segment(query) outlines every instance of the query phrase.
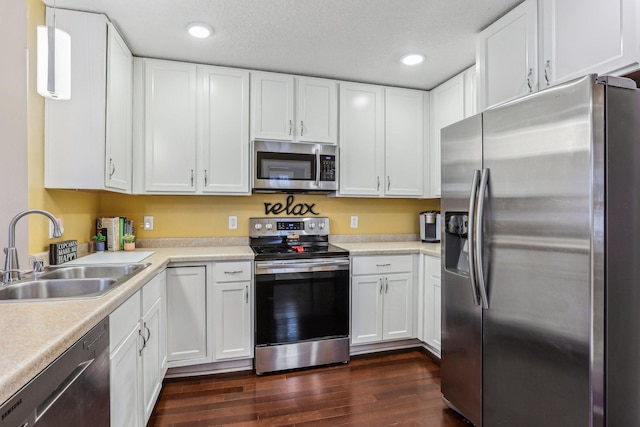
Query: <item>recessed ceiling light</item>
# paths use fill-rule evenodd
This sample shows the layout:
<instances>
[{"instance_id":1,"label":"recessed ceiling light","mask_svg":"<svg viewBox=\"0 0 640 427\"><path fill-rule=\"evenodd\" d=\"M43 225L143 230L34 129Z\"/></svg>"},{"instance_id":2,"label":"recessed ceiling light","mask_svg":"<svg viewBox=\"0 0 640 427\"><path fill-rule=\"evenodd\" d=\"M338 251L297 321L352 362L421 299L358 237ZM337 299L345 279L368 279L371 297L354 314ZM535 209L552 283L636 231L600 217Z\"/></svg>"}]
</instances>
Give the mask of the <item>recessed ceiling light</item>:
<instances>
[{"instance_id":1,"label":"recessed ceiling light","mask_svg":"<svg viewBox=\"0 0 640 427\"><path fill-rule=\"evenodd\" d=\"M186 28L189 34L194 37L199 38L206 38L210 36L213 32L213 28L207 24L203 23L189 23Z\"/></svg>"},{"instance_id":2,"label":"recessed ceiling light","mask_svg":"<svg viewBox=\"0 0 640 427\"><path fill-rule=\"evenodd\" d=\"M423 62L425 58L423 55L419 54L408 54L410 55L405 55L402 59L402 63L406 65L415 65L419 64Z\"/></svg>"}]
</instances>

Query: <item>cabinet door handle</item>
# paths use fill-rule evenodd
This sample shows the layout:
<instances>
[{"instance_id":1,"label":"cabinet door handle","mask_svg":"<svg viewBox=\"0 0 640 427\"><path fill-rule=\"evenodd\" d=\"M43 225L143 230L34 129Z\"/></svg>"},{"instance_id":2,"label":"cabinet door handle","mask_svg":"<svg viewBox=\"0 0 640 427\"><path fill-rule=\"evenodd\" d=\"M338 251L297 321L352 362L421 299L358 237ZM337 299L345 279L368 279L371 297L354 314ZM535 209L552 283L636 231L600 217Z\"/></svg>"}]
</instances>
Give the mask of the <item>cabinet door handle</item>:
<instances>
[{"instance_id":1,"label":"cabinet door handle","mask_svg":"<svg viewBox=\"0 0 640 427\"><path fill-rule=\"evenodd\" d=\"M532 93L533 86L532 85L532 72L533 74L532 68L530 68L527 77L527 84L529 93Z\"/></svg>"},{"instance_id":2,"label":"cabinet door handle","mask_svg":"<svg viewBox=\"0 0 640 427\"><path fill-rule=\"evenodd\" d=\"M224 274L239 274L243 272L243 270L235 270L231 271L224 271Z\"/></svg>"},{"instance_id":3,"label":"cabinet door handle","mask_svg":"<svg viewBox=\"0 0 640 427\"><path fill-rule=\"evenodd\" d=\"M304 123L303 121L299 122L301 123L301 128L300 135L303 136L304 134Z\"/></svg>"},{"instance_id":4,"label":"cabinet door handle","mask_svg":"<svg viewBox=\"0 0 640 427\"><path fill-rule=\"evenodd\" d=\"M115 165L112 158L109 159L110 167L110 171L109 178L111 179L113 176L116 170Z\"/></svg>"},{"instance_id":5,"label":"cabinet door handle","mask_svg":"<svg viewBox=\"0 0 640 427\"><path fill-rule=\"evenodd\" d=\"M248 286L245 286L245 303L248 304L249 302L249 291Z\"/></svg>"},{"instance_id":6,"label":"cabinet door handle","mask_svg":"<svg viewBox=\"0 0 640 427\"><path fill-rule=\"evenodd\" d=\"M379 279L380 285L379 295L380 294L384 293L383 292L383 282L382 278Z\"/></svg>"},{"instance_id":7,"label":"cabinet door handle","mask_svg":"<svg viewBox=\"0 0 640 427\"><path fill-rule=\"evenodd\" d=\"M142 329L139 329L139 335L142 339L143 340L143 344L141 348L139 350L139 356L141 356L143 351L147 344L147 341L142 332Z\"/></svg>"},{"instance_id":8,"label":"cabinet door handle","mask_svg":"<svg viewBox=\"0 0 640 427\"><path fill-rule=\"evenodd\" d=\"M144 327L147 331L147 337L145 345L150 341L151 336L151 332L146 323L145 321L144 326Z\"/></svg>"},{"instance_id":9,"label":"cabinet door handle","mask_svg":"<svg viewBox=\"0 0 640 427\"><path fill-rule=\"evenodd\" d=\"M545 64L544 71L544 75L547 86L551 85L550 84L550 75L549 77L550 71L550 60L547 60Z\"/></svg>"},{"instance_id":10,"label":"cabinet door handle","mask_svg":"<svg viewBox=\"0 0 640 427\"><path fill-rule=\"evenodd\" d=\"M293 131L293 121L291 120L289 120L289 135L292 135Z\"/></svg>"},{"instance_id":11,"label":"cabinet door handle","mask_svg":"<svg viewBox=\"0 0 640 427\"><path fill-rule=\"evenodd\" d=\"M392 265L390 263L386 263L384 264L376 264L376 267L387 267Z\"/></svg>"},{"instance_id":12,"label":"cabinet door handle","mask_svg":"<svg viewBox=\"0 0 640 427\"><path fill-rule=\"evenodd\" d=\"M385 278L385 293L388 293L389 284L388 283L388 278Z\"/></svg>"},{"instance_id":13,"label":"cabinet door handle","mask_svg":"<svg viewBox=\"0 0 640 427\"><path fill-rule=\"evenodd\" d=\"M195 170L191 169L191 178L190 180L192 188L194 185L194 171Z\"/></svg>"},{"instance_id":14,"label":"cabinet door handle","mask_svg":"<svg viewBox=\"0 0 640 427\"><path fill-rule=\"evenodd\" d=\"M205 168L204 173L204 185L206 188L207 184L207 171Z\"/></svg>"},{"instance_id":15,"label":"cabinet door handle","mask_svg":"<svg viewBox=\"0 0 640 427\"><path fill-rule=\"evenodd\" d=\"M380 189L380 178L381 177L377 176L377 191L381 190Z\"/></svg>"},{"instance_id":16,"label":"cabinet door handle","mask_svg":"<svg viewBox=\"0 0 640 427\"><path fill-rule=\"evenodd\" d=\"M390 190L390 184L391 186L390 180L390 176L387 176L387 190Z\"/></svg>"}]
</instances>

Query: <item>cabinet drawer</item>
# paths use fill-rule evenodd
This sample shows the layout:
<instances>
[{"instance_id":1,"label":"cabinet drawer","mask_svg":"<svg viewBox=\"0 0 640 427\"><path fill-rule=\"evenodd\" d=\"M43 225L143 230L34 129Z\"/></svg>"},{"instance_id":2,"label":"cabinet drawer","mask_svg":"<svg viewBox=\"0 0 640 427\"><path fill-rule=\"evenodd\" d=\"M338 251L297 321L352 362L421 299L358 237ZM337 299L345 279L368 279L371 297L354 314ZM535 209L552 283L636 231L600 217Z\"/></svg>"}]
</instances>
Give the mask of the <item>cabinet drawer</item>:
<instances>
[{"instance_id":1,"label":"cabinet drawer","mask_svg":"<svg viewBox=\"0 0 640 427\"><path fill-rule=\"evenodd\" d=\"M162 288L161 286L163 282L161 276L166 273L162 272L156 276L144 285L142 289L142 312L143 316L150 310L157 300L161 298L162 292Z\"/></svg>"},{"instance_id":2,"label":"cabinet drawer","mask_svg":"<svg viewBox=\"0 0 640 427\"><path fill-rule=\"evenodd\" d=\"M224 282L251 281L252 270L250 261L240 261L238 262L224 262L216 263L214 267L214 281L217 283Z\"/></svg>"},{"instance_id":3,"label":"cabinet drawer","mask_svg":"<svg viewBox=\"0 0 640 427\"><path fill-rule=\"evenodd\" d=\"M138 323L140 316L141 293L137 292L110 314L109 318L110 324L110 349L112 353L126 337L134 326Z\"/></svg>"},{"instance_id":4,"label":"cabinet drawer","mask_svg":"<svg viewBox=\"0 0 640 427\"><path fill-rule=\"evenodd\" d=\"M352 275L371 274L383 274L390 273L413 272L413 255L395 255L391 256L385 255L377 255L375 256L357 256L352 259Z\"/></svg>"}]
</instances>

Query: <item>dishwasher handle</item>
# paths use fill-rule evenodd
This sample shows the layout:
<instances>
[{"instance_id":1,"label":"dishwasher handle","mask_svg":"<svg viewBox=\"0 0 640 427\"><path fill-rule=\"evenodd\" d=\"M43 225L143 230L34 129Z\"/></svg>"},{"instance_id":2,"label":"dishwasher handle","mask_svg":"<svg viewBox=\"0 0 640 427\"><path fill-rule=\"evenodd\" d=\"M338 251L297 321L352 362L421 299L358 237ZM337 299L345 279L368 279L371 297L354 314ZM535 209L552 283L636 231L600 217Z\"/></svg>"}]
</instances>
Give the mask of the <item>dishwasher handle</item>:
<instances>
[{"instance_id":1,"label":"dishwasher handle","mask_svg":"<svg viewBox=\"0 0 640 427\"><path fill-rule=\"evenodd\" d=\"M67 390L78 380L94 361L96 359L90 359L90 360L80 363L71 373L36 409L36 422L40 419Z\"/></svg>"}]
</instances>

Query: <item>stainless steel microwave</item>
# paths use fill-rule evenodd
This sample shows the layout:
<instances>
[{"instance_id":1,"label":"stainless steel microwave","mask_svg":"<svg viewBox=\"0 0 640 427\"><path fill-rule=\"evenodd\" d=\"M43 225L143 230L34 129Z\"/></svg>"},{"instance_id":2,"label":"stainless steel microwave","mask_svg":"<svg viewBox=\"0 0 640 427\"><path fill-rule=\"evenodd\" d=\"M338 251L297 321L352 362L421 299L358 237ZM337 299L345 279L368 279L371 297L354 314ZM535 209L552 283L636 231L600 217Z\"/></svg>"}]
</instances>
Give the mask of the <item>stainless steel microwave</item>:
<instances>
[{"instance_id":1,"label":"stainless steel microwave","mask_svg":"<svg viewBox=\"0 0 640 427\"><path fill-rule=\"evenodd\" d=\"M255 140L253 144L253 191L258 192L322 192L327 193L338 190L338 149L336 145L322 144L294 143L288 142Z\"/></svg>"}]
</instances>

